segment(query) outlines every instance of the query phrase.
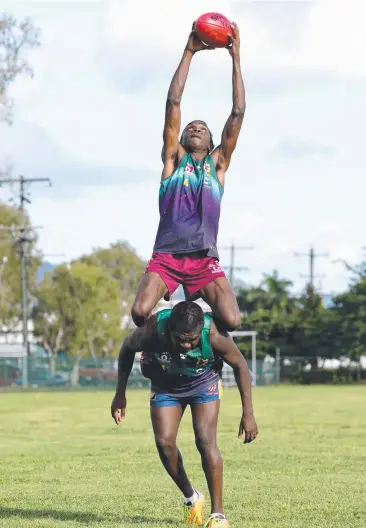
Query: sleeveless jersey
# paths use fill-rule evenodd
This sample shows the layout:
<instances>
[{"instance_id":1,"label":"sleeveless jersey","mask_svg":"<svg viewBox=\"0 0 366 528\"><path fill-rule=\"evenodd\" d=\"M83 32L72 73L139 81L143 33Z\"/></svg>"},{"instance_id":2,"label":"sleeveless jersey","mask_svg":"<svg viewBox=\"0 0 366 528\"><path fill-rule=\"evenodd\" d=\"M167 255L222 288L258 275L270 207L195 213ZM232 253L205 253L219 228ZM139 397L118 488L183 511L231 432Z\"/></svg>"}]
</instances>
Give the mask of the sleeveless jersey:
<instances>
[{"instance_id":1,"label":"sleeveless jersey","mask_svg":"<svg viewBox=\"0 0 366 528\"><path fill-rule=\"evenodd\" d=\"M211 155L207 155L203 160L197 161L189 153L185 153L177 168L171 176L161 182L159 194L159 204L160 220L154 246L154 252L180 254L207 250L207 255L218 258L217 245L217 240L221 201L224 190L217 177L215 166Z\"/></svg>"},{"instance_id":2,"label":"sleeveless jersey","mask_svg":"<svg viewBox=\"0 0 366 528\"><path fill-rule=\"evenodd\" d=\"M158 312L157 318L155 348L153 350L154 375L151 381L151 387L154 392L161 392L182 397L187 397L206 387L210 382L218 379L219 375L217 366L219 363L212 350L209 337L212 318L209 314L204 314L204 326L201 332L200 341L198 345L195 349L187 350L182 349L180 353L173 349L167 327L168 319L171 313L172 309L166 309Z\"/></svg>"}]
</instances>

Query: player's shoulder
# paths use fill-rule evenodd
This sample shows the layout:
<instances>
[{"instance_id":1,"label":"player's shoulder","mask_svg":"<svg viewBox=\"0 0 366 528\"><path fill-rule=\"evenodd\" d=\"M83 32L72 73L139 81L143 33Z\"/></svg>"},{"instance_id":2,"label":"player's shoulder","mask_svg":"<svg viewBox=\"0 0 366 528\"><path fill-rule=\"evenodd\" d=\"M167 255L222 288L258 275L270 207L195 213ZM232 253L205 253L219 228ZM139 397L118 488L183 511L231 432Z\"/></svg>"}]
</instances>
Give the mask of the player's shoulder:
<instances>
[{"instance_id":1,"label":"player's shoulder","mask_svg":"<svg viewBox=\"0 0 366 528\"><path fill-rule=\"evenodd\" d=\"M183 146L179 141L178 144L177 148L175 152L171 153L171 155L167 157L165 145L163 143L163 145L161 153L161 159L165 168L166 164L167 165L171 168L176 169L182 161L187 152Z\"/></svg>"},{"instance_id":2,"label":"player's shoulder","mask_svg":"<svg viewBox=\"0 0 366 528\"><path fill-rule=\"evenodd\" d=\"M143 346L147 343L152 339L153 339L156 333L157 319L157 314L152 314L143 326L135 328L128 336L131 342L137 346Z\"/></svg>"},{"instance_id":3,"label":"player's shoulder","mask_svg":"<svg viewBox=\"0 0 366 528\"><path fill-rule=\"evenodd\" d=\"M213 318L210 327L210 341L211 347L215 350L220 350L220 351L228 346L228 342L231 342L232 340L229 333L227 331L219 330L216 325Z\"/></svg>"},{"instance_id":4,"label":"player's shoulder","mask_svg":"<svg viewBox=\"0 0 366 528\"><path fill-rule=\"evenodd\" d=\"M165 309L159 310L155 315L155 319L154 321L155 327L162 322L167 320L170 316L172 311L172 308L163 308Z\"/></svg>"},{"instance_id":5,"label":"player's shoulder","mask_svg":"<svg viewBox=\"0 0 366 528\"><path fill-rule=\"evenodd\" d=\"M171 157L166 158L165 153L164 147L163 146L162 155L163 167L161 177L161 181L162 183L166 182L171 179L171 178L176 172L182 164L186 162L186 155L188 154L182 145L179 142L178 148L175 154Z\"/></svg>"},{"instance_id":6,"label":"player's shoulder","mask_svg":"<svg viewBox=\"0 0 366 528\"><path fill-rule=\"evenodd\" d=\"M155 335L157 326L159 312L157 312L149 317L145 324L142 328L144 329L144 335L147 339Z\"/></svg>"},{"instance_id":7,"label":"player's shoulder","mask_svg":"<svg viewBox=\"0 0 366 528\"><path fill-rule=\"evenodd\" d=\"M216 325L212 315L211 313L206 313L205 316L209 322L209 335L211 343L212 345L217 338L220 334L219 333Z\"/></svg>"}]
</instances>

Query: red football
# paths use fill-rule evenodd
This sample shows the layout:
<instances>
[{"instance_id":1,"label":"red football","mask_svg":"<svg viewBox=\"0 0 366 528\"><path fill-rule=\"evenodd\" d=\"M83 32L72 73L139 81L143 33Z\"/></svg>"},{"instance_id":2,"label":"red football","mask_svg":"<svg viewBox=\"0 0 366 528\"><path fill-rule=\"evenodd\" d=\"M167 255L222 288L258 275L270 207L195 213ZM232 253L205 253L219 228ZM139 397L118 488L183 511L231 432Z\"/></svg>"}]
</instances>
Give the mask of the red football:
<instances>
[{"instance_id":1,"label":"red football","mask_svg":"<svg viewBox=\"0 0 366 528\"><path fill-rule=\"evenodd\" d=\"M198 18L195 23L195 28L197 35L202 42L209 46L219 48L227 46L229 42L228 39L228 34L233 35L231 24L230 20L223 15L218 13L213 12L211 13L205 13Z\"/></svg>"}]
</instances>

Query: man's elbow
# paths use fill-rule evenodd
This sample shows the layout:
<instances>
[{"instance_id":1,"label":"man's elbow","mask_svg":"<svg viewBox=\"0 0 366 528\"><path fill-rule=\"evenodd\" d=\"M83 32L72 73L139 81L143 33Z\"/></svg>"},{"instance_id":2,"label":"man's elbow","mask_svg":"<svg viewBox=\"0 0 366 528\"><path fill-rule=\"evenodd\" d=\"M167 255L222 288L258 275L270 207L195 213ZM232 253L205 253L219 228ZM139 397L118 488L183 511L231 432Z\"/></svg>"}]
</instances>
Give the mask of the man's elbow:
<instances>
[{"instance_id":1,"label":"man's elbow","mask_svg":"<svg viewBox=\"0 0 366 528\"><path fill-rule=\"evenodd\" d=\"M174 107L176 107L180 105L181 101L181 96L179 96L175 94L168 94L167 101L167 106Z\"/></svg>"},{"instance_id":2,"label":"man's elbow","mask_svg":"<svg viewBox=\"0 0 366 528\"><path fill-rule=\"evenodd\" d=\"M234 373L240 374L245 368L245 364L241 361L240 360L232 363L231 364L232 370L233 368Z\"/></svg>"},{"instance_id":3,"label":"man's elbow","mask_svg":"<svg viewBox=\"0 0 366 528\"><path fill-rule=\"evenodd\" d=\"M242 105L235 105L233 106L231 114L233 118L238 119L242 119L244 116L246 108L246 104L245 103Z\"/></svg>"},{"instance_id":4,"label":"man's elbow","mask_svg":"<svg viewBox=\"0 0 366 528\"><path fill-rule=\"evenodd\" d=\"M240 358L239 356L236 361L232 364L232 367L234 371L239 373L248 371L248 366L247 362L245 358L242 354L240 354Z\"/></svg>"},{"instance_id":5,"label":"man's elbow","mask_svg":"<svg viewBox=\"0 0 366 528\"><path fill-rule=\"evenodd\" d=\"M122 343L120 350L120 356L128 356L135 353L131 345L131 342L130 335L129 335L125 337Z\"/></svg>"}]
</instances>

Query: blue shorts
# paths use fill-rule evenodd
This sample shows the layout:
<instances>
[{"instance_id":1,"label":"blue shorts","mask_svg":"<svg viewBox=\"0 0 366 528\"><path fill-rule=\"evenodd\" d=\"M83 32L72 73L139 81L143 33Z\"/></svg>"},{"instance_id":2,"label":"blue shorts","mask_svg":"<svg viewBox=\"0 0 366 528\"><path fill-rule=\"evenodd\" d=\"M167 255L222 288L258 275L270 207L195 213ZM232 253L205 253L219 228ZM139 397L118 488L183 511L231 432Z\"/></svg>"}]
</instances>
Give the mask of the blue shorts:
<instances>
[{"instance_id":1,"label":"blue shorts","mask_svg":"<svg viewBox=\"0 0 366 528\"><path fill-rule=\"evenodd\" d=\"M219 380L209 384L207 388L201 389L196 393L190 396L181 397L179 396L174 396L163 393L151 392L150 401L150 405L153 407L169 407L180 406L184 407L188 405L206 403L214 401L221 400L223 391L221 378Z\"/></svg>"}]
</instances>

